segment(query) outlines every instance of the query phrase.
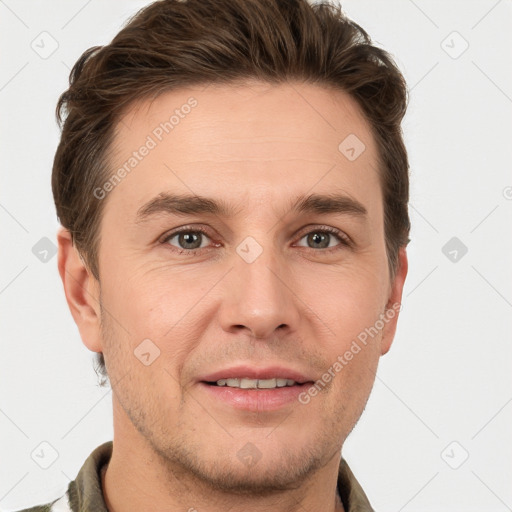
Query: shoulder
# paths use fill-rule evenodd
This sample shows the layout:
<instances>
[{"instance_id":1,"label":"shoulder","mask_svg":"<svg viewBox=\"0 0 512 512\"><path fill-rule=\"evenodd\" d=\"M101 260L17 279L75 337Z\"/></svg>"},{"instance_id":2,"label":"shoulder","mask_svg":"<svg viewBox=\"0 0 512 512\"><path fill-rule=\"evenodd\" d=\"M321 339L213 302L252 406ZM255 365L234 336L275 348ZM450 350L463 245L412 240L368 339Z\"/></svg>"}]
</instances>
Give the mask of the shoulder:
<instances>
[{"instance_id":1,"label":"shoulder","mask_svg":"<svg viewBox=\"0 0 512 512\"><path fill-rule=\"evenodd\" d=\"M16 511L17 512L71 512L68 499L68 492L65 495L52 501L48 503L31 507Z\"/></svg>"},{"instance_id":2,"label":"shoulder","mask_svg":"<svg viewBox=\"0 0 512 512\"><path fill-rule=\"evenodd\" d=\"M27 508L14 512L73 512L81 509L81 505L84 495L91 506L90 509L96 512L108 512L102 495L101 478L101 470L103 466L109 462L112 453L113 445L113 441L107 441L93 450L83 464L75 480L69 482L66 493L62 496L48 503Z\"/></svg>"},{"instance_id":3,"label":"shoulder","mask_svg":"<svg viewBox=\"0 0 512 512\"><path fill-rule=\"evenodd\" d=\"M52 507L54 502L52 502L47 504L34 506L32 507L21 510L15 511L18 512L52 512Z\"/></svg>"}]
</instances>

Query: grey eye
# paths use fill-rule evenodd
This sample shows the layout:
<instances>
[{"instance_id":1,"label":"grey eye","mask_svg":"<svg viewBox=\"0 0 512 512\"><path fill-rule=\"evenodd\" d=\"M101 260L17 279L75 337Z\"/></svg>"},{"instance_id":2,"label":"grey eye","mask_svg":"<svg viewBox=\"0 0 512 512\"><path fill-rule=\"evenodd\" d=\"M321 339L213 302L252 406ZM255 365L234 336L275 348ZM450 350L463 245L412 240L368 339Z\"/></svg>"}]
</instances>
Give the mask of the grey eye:
<instances>
[{"instance_id":1,"label":"grey eye","mask_svg":"<svg viewBox=\"0 0 512 512\"><path fill-rule=\"evenodd\" d=\"M202 243L208 238L203 232L199 231L184 231L171 235L166 241L166 242L180 249L185 249L192 250L201 248L207 246ZM172 242L176 238L177 244Z\"/></svg>"}]
</instances>

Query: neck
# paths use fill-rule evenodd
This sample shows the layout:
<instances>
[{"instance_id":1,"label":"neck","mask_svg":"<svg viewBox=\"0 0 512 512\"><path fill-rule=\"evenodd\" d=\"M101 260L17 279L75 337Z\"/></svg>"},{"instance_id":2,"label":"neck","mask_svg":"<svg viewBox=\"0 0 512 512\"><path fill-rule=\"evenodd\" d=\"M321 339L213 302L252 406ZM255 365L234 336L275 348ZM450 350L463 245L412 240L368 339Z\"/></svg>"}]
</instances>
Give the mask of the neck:
<instances>
[{"instance_id":1,"label":"neck","mask_svg":"<svg viewBox=\"0 0 512 512\"><path fill-rule=\"evenodd\" d=\"M133 512L148 509L148 502L153 510L180 511L196 512L202 510L213 512L225 512L225 510L251 512L261 512L270 510L286 512L321 511L346 512L337 490L337 477L340 456L332 458L325 467L295 489L268 496L243 496L223 493L182 474L164 474L169 470L158 463L159 459L156 455L139 452L121 439L116 440L114 435L113 452L108 465L103 466L101 473L103 495L109 512Z\"/></svg>"}]
</instances>

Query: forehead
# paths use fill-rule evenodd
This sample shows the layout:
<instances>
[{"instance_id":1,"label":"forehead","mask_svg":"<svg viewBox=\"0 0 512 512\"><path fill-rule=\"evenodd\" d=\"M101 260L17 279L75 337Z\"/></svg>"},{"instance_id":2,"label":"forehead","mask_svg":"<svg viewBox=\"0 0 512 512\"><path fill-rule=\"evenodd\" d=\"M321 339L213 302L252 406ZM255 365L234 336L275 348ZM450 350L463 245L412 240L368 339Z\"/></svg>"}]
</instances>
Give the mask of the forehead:
<instances>
[{"instance_id":1,"label":"forehead","mask_svg":"<svg viewBox=\"0 0 512 512\"><path fill-rule=\"evenodd\" d=\"M163 190L208 196L216 195L229 198L243 206L246 200L271 201L285 195L297 196L308 192L341 191L351 196L366 195L370 203L381 194L377 166L377 150L369 126L356 102L346 93L316 85L300 83L272 84L256 82L233 85L221 84L186 88L164 93L157 98L136 103L124 114L116 128L110 163L114 172L123 167L123 178L110 194L109 202L121 201L135 209Z\"/></svg>"}]
</instances>

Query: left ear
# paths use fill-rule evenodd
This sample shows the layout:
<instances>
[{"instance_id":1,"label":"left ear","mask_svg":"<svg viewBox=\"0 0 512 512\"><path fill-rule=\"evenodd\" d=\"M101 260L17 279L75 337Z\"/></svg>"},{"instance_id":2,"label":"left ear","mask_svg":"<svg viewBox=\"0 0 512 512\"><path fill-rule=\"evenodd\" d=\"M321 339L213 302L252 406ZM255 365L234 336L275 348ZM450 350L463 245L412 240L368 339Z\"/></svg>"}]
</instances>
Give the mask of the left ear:
<instances>
[{"instance_id":1,"label":"left ear","mask_svg":"<svg viewBox=\"0 0 512 512\"><path fill-rule=\"evenodd\" d=\"M70 232L62 226L57 233L58 249L58 267L64 289L65 296L71 313L80 333L84 345L90 350L96 352L102 352L101 323L101 317L99 297L100 293L100 287L98 282L84 263L77 249L73 244Z\"/></svg>"},{"instance_id":2,"label":"left ear","mask_svg":"<svg viewBox=\"0 0 512 512\"><path fill-rule=\"evenodd\" d=\"M406 248L402 247L399 251L398 258L398 266L396 274L391 284L390 293L386 307L384 322L385 324L382 331L381 346L381 355L386 354L389 350L395 335L398 318L401 307L401 302L404 285L408 269L408 262Z\"/></svg>"}]
</instances>

